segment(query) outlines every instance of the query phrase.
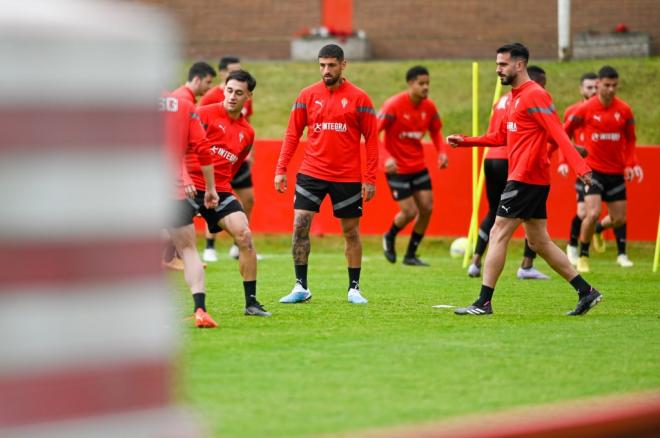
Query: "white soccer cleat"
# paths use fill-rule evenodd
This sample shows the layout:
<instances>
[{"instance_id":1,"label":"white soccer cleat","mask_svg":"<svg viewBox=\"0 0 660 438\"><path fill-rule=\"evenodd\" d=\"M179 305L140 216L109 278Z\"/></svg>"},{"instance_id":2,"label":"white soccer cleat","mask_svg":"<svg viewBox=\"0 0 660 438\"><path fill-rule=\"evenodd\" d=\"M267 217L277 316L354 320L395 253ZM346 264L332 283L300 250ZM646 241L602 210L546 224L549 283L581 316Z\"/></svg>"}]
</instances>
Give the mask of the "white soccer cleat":
<instances>
[{"instance_id":1,"label":"white soccer cleat","mask_svg":"<svg viewBox=\"0 0 660 438\"><path fill-rule=\"evenodd\" d=\"M234 259L238 259L239 257L239 250L238 246L234 244L234 245L231 246L228 253L229 257L230 257Z\"/></svg>"},{"instance_id":2,"label":"white soccer cleat","mask_svg":"<svg viewBox=\"0 0 660 438\"><path fill-rule=\"evenodd\" d=\"M203 261L208 262L217 262L218 258L216 250L212 248L207 248L205 249L204 249L202 257Z\"/></svg>"},{"instance_id":3,"label":"white soccer cleat","mask_svg":"<svg viewBox=\"0 0 660 438\"><path fill-rule=\"evenodd\" d=\"M309 289L305 289L299 282L296 282L291 292L287 295L281 298L278 302L288 304L299 303L308 301L313 297Z\"/></svg>"},{"instance_id":4,"label":"white soccer cleat","mask_svg":"<svg viewBox=\"0 0 660 438\"><path fill-rule=\"evenodd\" d=\"M517 278L523 280L549 280L549 277L536 269L535 267L531 267L527 269L519 267L517 273Z\"/></svg>"},{"instance_id":5,"label":"white soccer cleat","mask_svg":"<svg viewBox=\"0 0 660 438\"><path fill-rule=\"evenodd\" d=\"M358 289L351 288L348 292L348 301L353 304L364 304L369 303L367 299L363 297Z\"/></svg>"},{"instance_id":6,"label":"white soccer cleat","mask_svg":"<svg viewBox=\"0 0 660 438\"><path fill-rule=\"evenodd\" d=\"M566 250L566 254L568 258L570 263L574 266L576 266L579 258L578 250L577 246L567 245Z\"/></svg>"},{"instance_id":7,"label":"white soccer cleat","mask_svg":"<svg viewBox=\"0 0 660 438\"><path fill-rule=\"evenodd\" d=\"M630 260L626 254L621 254L617 256L617 258L616 263L622 267L626 268L633 267L634 263Z\"/></svg>"},{"instance_id":8,"label":"white soccer cleat","mask_svg":"<svg viewBox=\"0 0 660 438\"><path fill-rule=\"evenodd\" d=\"M468 268L467 272L468 276L473 278L480 277L481 273L481 267L473 263L471 263Z\"/></svg>"}]
</instances>

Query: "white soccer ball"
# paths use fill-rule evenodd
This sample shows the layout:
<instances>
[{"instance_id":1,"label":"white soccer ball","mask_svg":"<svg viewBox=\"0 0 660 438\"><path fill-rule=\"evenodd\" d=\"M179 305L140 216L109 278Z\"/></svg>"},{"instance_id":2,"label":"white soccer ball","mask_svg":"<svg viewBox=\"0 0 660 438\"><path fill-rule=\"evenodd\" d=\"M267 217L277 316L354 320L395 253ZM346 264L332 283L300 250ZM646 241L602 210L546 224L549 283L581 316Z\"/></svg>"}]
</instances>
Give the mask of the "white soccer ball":
<instances>
[{"instance_id":1,"label":"white soccer ball","mask_svg":"<svg viewBox=\"0 0 660 438\"><path fill-rule=\"evenodd\" d=\"M451 243L450 250L450 256L453 258L459 258L463 257L466 251L468 243L468 239L465 237L461 237L456 239Z\"/></svg>"}]
</instances>

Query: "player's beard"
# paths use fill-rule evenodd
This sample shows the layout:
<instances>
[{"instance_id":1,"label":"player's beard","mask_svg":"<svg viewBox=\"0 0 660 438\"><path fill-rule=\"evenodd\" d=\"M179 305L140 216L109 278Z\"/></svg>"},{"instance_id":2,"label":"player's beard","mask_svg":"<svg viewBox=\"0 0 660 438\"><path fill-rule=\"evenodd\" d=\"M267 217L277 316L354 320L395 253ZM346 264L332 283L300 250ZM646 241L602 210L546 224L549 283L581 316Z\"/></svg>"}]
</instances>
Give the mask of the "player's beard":
<instances>
[{"instance_id":1,"label":"player's beard","mask_svg":"<svg viewBox=\"0 0 660 438\"><path fill-rule=\"evenodd\" d=\"M511 85L511 83L515 80L516 76L515 74L508 75L504 74L500 76L500 80L502 85Z\"/></svg>"},{"instance_id":2,"label":"player's beard","mask_svg":"<svg viewBox=\"0 0 660 438\"><path fill-rule=\"evenodd\" d=\"M340 80L341 76L342 75L333 76L329 75L331 76L325 76L324 75L323 80L326 86L332 86L334 85Z\"/></svg>"}]
</instances>

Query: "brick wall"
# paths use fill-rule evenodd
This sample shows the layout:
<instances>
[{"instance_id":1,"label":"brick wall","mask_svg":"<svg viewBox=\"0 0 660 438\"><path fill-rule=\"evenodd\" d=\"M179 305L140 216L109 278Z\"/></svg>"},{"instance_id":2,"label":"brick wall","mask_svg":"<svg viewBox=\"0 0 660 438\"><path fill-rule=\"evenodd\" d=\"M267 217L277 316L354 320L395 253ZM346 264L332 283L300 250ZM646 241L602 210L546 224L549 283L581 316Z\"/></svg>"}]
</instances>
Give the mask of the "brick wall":
<instances>
[{"instance_id":1,"label":"brick wall","mask_svg":"<svg viewBox=\"0 0 660 438\"><path fill-rule=\"evenodd\" d=\"M367 31L374 57L385 59L412 58L470 58L491 56L495 48L505 42L520 41L528 45L534 58L553 58L557 56L557 0L353 0L354 28ZM246 0L242 1L216 0L142 0L142 2L161 5L172 10L182 25L187 40L186 54L191 57L213 58L229 53L252 59L289 59L289 44L294 33L304 27L315 27L321 24L321 0ZM651 36L651 53L656 55L660 54L660 0L572 0L572 35L587 31L608 32L619 22L625 22L631 31L648 32Z\"/></svg>"}]
</instances>

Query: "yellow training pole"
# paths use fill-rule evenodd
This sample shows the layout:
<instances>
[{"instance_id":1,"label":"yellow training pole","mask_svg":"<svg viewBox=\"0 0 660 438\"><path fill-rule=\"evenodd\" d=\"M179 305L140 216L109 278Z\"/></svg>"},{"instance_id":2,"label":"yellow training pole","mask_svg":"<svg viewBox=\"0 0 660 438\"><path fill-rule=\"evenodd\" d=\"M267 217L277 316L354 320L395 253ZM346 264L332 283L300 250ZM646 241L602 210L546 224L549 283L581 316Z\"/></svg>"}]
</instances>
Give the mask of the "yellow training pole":
<instances>
[{"instance_id":1,"label":"yellow training pole","mask_svg":"<svg viewBox=\"0 0 660 438\"><path fill-rule=\"evenodd\" d=\"M468 236L468 244L464 255L463 264L463 268L467 267L473 252L474 243L476 242L476 234L478 210L477 186L478 182L478 169L479 161L477 148L472 148L472 214ZM472 68L472 135L476 137L479 133L478 116L478 63L473 61Z\"/></svg>"},{"instance_id":2,"label":"yellow training pole","mask_svg":"<svg viewBox=\"0 0 660 438\"><path fill-rule=\"evenodd\" d=\"M660 216L659 214L658 227L657 236L656 241L655 252L653 264L653 272L657 272L659 263L660 263Z\"/></svg>"}]
</instances>

